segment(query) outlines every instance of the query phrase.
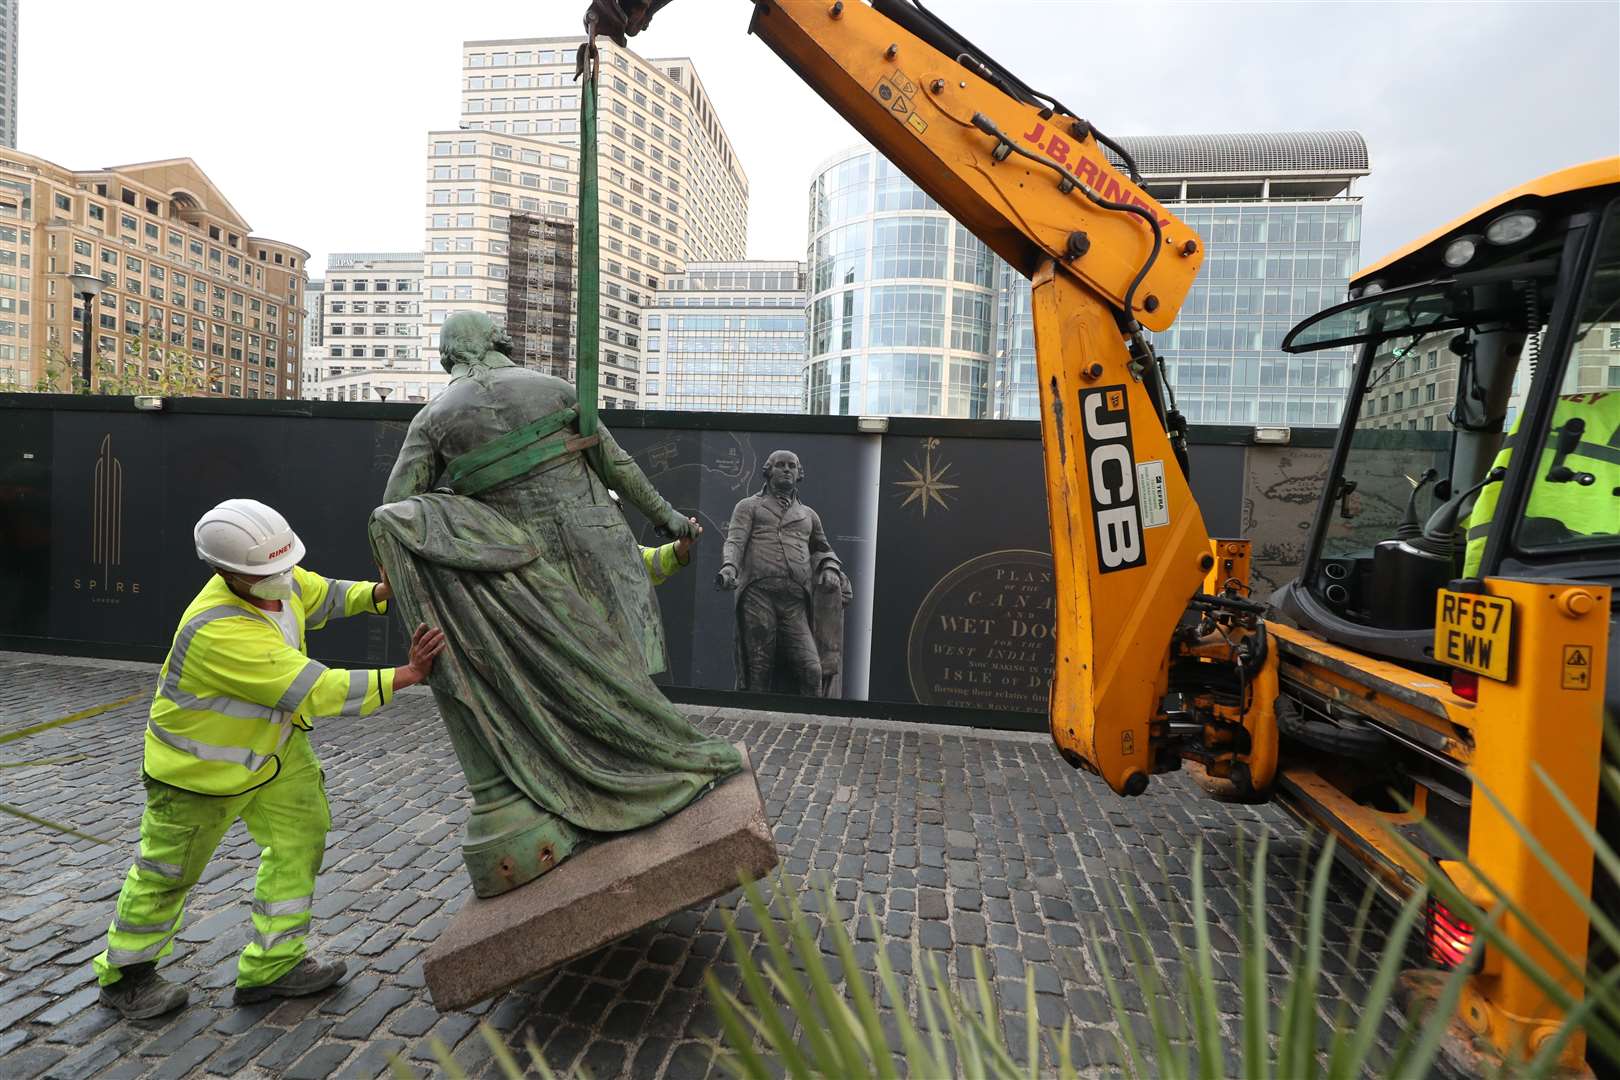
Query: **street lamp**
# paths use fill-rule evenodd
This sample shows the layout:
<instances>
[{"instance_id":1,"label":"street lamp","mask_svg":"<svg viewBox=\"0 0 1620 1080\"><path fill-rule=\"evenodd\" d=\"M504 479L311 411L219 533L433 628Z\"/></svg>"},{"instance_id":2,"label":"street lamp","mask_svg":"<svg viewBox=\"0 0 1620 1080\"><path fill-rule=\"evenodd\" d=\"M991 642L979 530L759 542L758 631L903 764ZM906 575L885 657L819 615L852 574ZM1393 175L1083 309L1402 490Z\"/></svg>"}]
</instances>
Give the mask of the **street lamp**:
<instances>
[{"instance_id":1,"label":"street lamp","mask_svg":"<svg viewBox=\"0 0 1620 1080\"><path fill-rule=\"evenodd\" d=\"M82 339L81 365L86 394L92 392L92 306L94 299L102 292L103 282L100 276L84 273L73 273L67 275L75 294L83 298Z\"/></svg>"},{"instance_id":2,"label":"street lamp","mask_svg":"<svg viewBox=\"0 0 1620 1080\"><path fill-rule=\"evenodd\" d=\"M388 386L377 386L373 390L384 404L388 397L392 392L393 388Z\"/></svg>"}]
</instances>

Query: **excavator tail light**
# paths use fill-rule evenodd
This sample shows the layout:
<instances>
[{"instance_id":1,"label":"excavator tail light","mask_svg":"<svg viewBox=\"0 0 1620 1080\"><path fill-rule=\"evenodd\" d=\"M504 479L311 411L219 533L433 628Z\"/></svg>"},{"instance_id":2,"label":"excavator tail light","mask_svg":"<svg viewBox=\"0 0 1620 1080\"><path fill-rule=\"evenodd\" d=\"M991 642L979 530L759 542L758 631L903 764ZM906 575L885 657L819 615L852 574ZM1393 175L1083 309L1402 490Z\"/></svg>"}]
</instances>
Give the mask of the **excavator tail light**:
<instances>
[{"instance_id":1,"label":"excavator tail light","mask_svg":"<svg viewBox=\"0 0 1620 1080\"><path fill-rule=\"evenodd\" d=\"M1459 669L1452 669L1450 677L1450 684L1452 692L1457 696L1467 701L1478 703L1478 686L1479 678L1476 673Z\"/></svg>"},{"instance_id":2,"label":"excavator tail light","mask_svg":"<svg viewBox=\"0 0 1620 1080\"><path fill-rule=\"evenodd\" d=\"M1430 960L1436 965L1444 969L1451 969L1459 966L1468 958L1474 947L1475 933L1473 926L1459 918L1439 899L1431 897L1427 903L1427 932Z\"/></svg>"}]
</instances>

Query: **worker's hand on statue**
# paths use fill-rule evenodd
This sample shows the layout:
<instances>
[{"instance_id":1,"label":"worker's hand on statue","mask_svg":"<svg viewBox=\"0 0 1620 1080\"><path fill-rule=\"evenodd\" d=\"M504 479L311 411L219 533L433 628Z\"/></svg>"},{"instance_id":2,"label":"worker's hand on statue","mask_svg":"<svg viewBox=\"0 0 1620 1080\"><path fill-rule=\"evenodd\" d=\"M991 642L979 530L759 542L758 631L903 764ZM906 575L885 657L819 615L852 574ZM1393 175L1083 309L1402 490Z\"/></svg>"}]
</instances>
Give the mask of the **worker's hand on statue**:
<instances>
[{"instance_id":1,"label":"worker's hand on statue","mask_svg":"<svg viewBox=\"0 0 1620 1080\"><path fill-rule=\"evenodd\" d=\"M686 565L689 561L691 548L696 538L702 535L703 530L701 524L693 517L688 519L696 531L693 536L680 538L675 541L675 553L677 558L682 565Z\"/></svg>"},{"instance_id":2,"label":"worker's hand on statue","mask_svg":"<svg viewBox=\"0 0 1620 1080\"><path fill-rule=\"evenodd\" d=\"M408 664L395 670L395 690L425 682L431 674L436 659L448 643L442 630L430 628L424 623L418 625L413 634L410 646Z\"/></svg>"},{"instance_id":3,"label":"worker's hand on statue","mask_svg":"<svg viewBox=\"0 0 1620 1080\"><path fill-rule=\"evenodd\" d=\"M700 531L695 518L687 518L672 508L663 528L677 541L695 539Z\"/></svg>"},{"instance_id":4,"label":"worker's hand on statue","mask_svg":"<svg viewBox=\"0 0 1620 1080\"><path fill-rule=\"evenodd\" d=\"M830 567L821 571L818 580L819 587L824 591L838 591L842 585L840 572Z\"/></svg>"},{"instance_id":5,"label":"worker's hand on statue","mask_svg":"<svg viewBox=\"0 0 1620 1080\"><path fill-rule=\"evenodd\" d=\"M721 568L717 575L716 584L719 589L728 591L735 590L737 586L737 573L736 568L728 565Z\"/></svg>"},{"instance_id":6,"label":"worker's hand on statue","mask_svg":"<svg viewBox=\"0 0 1620 1080\"><path fill-rule=\"evenodd\" d=\"M373 595L374 602L379 603L386 602L392 599L392 590L386 569L379 564L378 569L380 581L374 586Z\"/></svg>"}]
</instances>

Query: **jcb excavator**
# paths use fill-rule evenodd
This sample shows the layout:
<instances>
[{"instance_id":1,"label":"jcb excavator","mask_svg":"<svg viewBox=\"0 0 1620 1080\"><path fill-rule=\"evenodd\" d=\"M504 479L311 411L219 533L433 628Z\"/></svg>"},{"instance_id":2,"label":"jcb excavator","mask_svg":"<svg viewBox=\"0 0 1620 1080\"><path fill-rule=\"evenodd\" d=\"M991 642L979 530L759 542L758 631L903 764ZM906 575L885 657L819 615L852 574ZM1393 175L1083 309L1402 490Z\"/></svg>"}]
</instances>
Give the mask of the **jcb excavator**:
<instances>
[{"instance_id":1,"label":"jcb excavator","mask_svg":"<svg viewBox=\"0 0 1620 1080\"><path fill-rule=\"evenodd\" d=\"M1593 848L1557 802L1561 794L1589 823L1597 822L1604 716L1617 714L1612 594L1620 563L1620 158L1564 170L1510 192L1356 275L1349 301L1308 319L1288 334L1285 350L1361 349L1301 575L1266 606L1249 598L1247 543L1210 538L1189 487L1186 427L1148 333L1171 326L1203 260L1204 242L1144 190L1132 157L1074 109L1012 74L915 0L753 0L750 31L956 219L1031 281L1057 608L1050 728L1060 754L1129 797L1187 760L1231 798L1275 798L1338 837L1353 863L1394 896L1411 895L1436 867L1485 912L1507 907L1500 933L1557 978L1556 993L1491 948L1478 958L1455 1018L1459 1049L1489 1058L1538 1052L1582 997L1582 977L1552 959L1587 954L1588 919L1501 811L1527 828L1577 890L1593 889ZM593 0L586 27L624 44L669 0ZM1471 950L1473 927L1434 903L1428 928L1435 958L1457 964ZM1419 408L1419 387L1445 387L1451 410ZM1450 841L1511 903L1492 894L1435 836ZM1583 1069L1585 1041L1578 1031L1563 1048L1563 1064Z\"/></svg>"}]
</instances>

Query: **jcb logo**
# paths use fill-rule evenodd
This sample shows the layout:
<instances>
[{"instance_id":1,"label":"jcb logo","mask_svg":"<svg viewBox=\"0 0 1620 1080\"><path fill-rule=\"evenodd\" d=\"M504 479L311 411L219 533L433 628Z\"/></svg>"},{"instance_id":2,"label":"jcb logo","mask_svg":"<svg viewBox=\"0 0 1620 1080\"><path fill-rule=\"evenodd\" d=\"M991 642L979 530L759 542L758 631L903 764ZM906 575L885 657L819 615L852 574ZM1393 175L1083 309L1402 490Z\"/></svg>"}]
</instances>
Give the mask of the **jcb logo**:
<instances>
[{"instance_id":1,"label":"jcb logo","mask_svg":"<svg viewBox=\"0 0 1620 1080\"><path fill-rule=\"evenodd\" d=\"M1146 565L1136 481L1136 466L1133 458L1126 390L1123 385L1085 390L1080 401L1096 541L1100 571L1106 573Z\"/></svg>"}]
</instances>

